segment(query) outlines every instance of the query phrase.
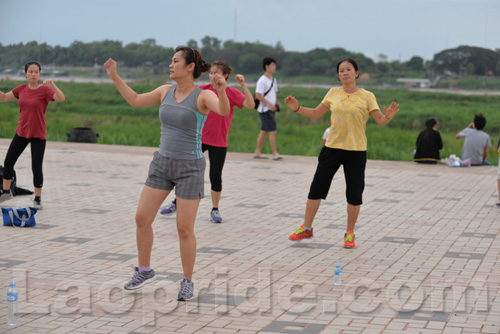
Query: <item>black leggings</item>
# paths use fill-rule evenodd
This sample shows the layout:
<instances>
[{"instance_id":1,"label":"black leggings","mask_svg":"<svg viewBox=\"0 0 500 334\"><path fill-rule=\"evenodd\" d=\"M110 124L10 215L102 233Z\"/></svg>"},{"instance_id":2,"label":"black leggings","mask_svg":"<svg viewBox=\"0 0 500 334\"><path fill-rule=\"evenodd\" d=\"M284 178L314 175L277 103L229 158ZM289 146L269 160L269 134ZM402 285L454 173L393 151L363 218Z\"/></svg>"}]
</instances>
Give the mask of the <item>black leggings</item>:
<instances>
[{"instance_id":1,"label":"black leggings","mask_svg":"<svg viewBox=\"0 0 500 334\"><path fill-rule=\"evenodd\" d=\"M46 145L46 141L38 138L27 138L21 137L16 134L11 143L4 161L4 178L7 180L12 180L14 165L29 143L31 143L32 169L33 177L34 188L42 188L43 184L43 172L42 167L44 154Z\"/></svg>"},{"instance_id":2,"label":"black leggings","mask_svg":"<svg viewBox=\"0 0 500 334\"><path fill-rule=\"evenodd\" d=\"M203 144L202 145L202 151L204 152L208 150L209 155L210 169L209 174L211 185L211 189L215 192L222 192L222 171L225 161L227 151L227 147L219 147Z\"/></svg>"}]
</instances>

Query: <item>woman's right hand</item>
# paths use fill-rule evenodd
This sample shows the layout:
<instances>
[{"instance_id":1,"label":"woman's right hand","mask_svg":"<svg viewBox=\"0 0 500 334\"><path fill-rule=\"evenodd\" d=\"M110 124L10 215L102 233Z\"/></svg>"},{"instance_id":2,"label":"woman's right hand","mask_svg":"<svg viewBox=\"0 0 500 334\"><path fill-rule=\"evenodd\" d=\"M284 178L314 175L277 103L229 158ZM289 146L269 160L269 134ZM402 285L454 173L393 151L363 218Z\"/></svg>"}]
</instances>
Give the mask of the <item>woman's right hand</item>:
<instances>
[{"instance_id":1,"label":"woman's right hand","mask_svg":"<svg viewBox=\"0 0 500 334\"><path fill-rule=\"evenodd\" d=\"M243 86L245 83L245 79L243 75L239 74L238 73L235 77L236 80L240 86Z\"/></svg>"},{"instance_id":2,"label":"woman's right hand","mask_svg":"<svg viewBox=\"0 0 500 334\"><path fill-rule=\"evenodd\" d=\"M111 58L109 58L104 64L104 66L109 76L116 75L117 73L117 66L116 61L115 61Z\"/></svg>"},{"instance_id":3,"label":"woman's right hand","mask_svg":"<svg viewBox=\"0 0 500 334\"><path fill-rule=\"evenodd\" d=\"M297 110L299 106L299 103L296 98L292 96L289 96L285 98L285 102L289 108L293 111Z\"/></svg>"}]
</instances>

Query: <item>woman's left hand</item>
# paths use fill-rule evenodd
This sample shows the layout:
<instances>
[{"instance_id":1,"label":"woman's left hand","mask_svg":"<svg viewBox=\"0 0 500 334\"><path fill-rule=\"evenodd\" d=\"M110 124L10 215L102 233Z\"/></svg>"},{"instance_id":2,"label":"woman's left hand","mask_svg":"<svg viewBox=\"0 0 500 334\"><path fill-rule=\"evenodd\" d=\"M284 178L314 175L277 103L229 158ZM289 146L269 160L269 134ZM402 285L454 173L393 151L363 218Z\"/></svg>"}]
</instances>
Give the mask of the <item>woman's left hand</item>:
<instances>
[{"instance_id":1,"label":"woman's left hand","mask_svg":"<svg viewBox=\"0 0 500 334\"><path fill-rule=\"evenodd\" d=\"M385 116L390 120L396 115L399 110L399 104L393 101L387 110L385 107L383 107Z\"/></svg>"}]
</instances>

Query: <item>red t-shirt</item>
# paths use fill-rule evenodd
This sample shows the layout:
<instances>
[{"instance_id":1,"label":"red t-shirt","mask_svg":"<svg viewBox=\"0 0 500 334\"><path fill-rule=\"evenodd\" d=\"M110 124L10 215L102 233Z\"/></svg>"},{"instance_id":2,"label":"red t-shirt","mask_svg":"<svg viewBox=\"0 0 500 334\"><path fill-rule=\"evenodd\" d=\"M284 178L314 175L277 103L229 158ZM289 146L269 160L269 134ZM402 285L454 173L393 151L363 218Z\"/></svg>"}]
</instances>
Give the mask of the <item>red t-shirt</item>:
<instances>
[{"instance_id":1,"label":"red t-shirt","mask_svg":"<svg viewBox=\"0 0 500 334\"><path fill-rule=\"evenodd\" d=\"M12 90L14 96L18 99L18 103L20 110L19 122L16 132L18 136L26 138L37 138L46 140L46 127L45 114L49 101L54 101L53 97L55 93L54 89L41 85L36 89L30 89L27 84L23 84Z\"/></svg>"},{"instance_id":2,"label":"red t-shirt","mask_svg":"<svg viewBox=\"0 0 500 334\"><path fill-rule=\"evenodd\" d=\"M230 104L230 114L227 116L222 116L210 110L205 122L202 133L202 143L208 145L219 147L228 147L228 134L231 124L233 116L233 111L234 105L240 109L243 107L243 103L246 98L246 96L236 88L228 87L227 86L226 91ZM214 91L218 95L217 91L212 88L211 84L207 84L199 86L201 89Z\"/></svg>"}]
</instances>

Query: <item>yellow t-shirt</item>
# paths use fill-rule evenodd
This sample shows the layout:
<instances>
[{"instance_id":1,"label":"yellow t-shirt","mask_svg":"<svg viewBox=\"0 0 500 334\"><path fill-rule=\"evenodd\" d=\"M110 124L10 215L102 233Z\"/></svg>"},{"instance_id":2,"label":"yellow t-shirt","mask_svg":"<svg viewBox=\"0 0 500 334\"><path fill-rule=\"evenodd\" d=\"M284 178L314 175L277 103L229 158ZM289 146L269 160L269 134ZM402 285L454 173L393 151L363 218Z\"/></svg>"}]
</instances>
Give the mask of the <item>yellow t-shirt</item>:
<instances>
[{"instance_id":1,"label":"yellow t-shirt","mask_svg":"<svg viewBox=\"0 0 500 334\"><path fill-rule=\"evenodd\" d=\"M325 147L354 151L366 151L367 147L366 130L366 123L369 117L371 111L379 109L375 96L371 92L361 89L352 94L347 94L342 87L332 87L323 99L322 104L331 110L331 123L330 132L326 140Z\"/></svg>"}]
</instances>

